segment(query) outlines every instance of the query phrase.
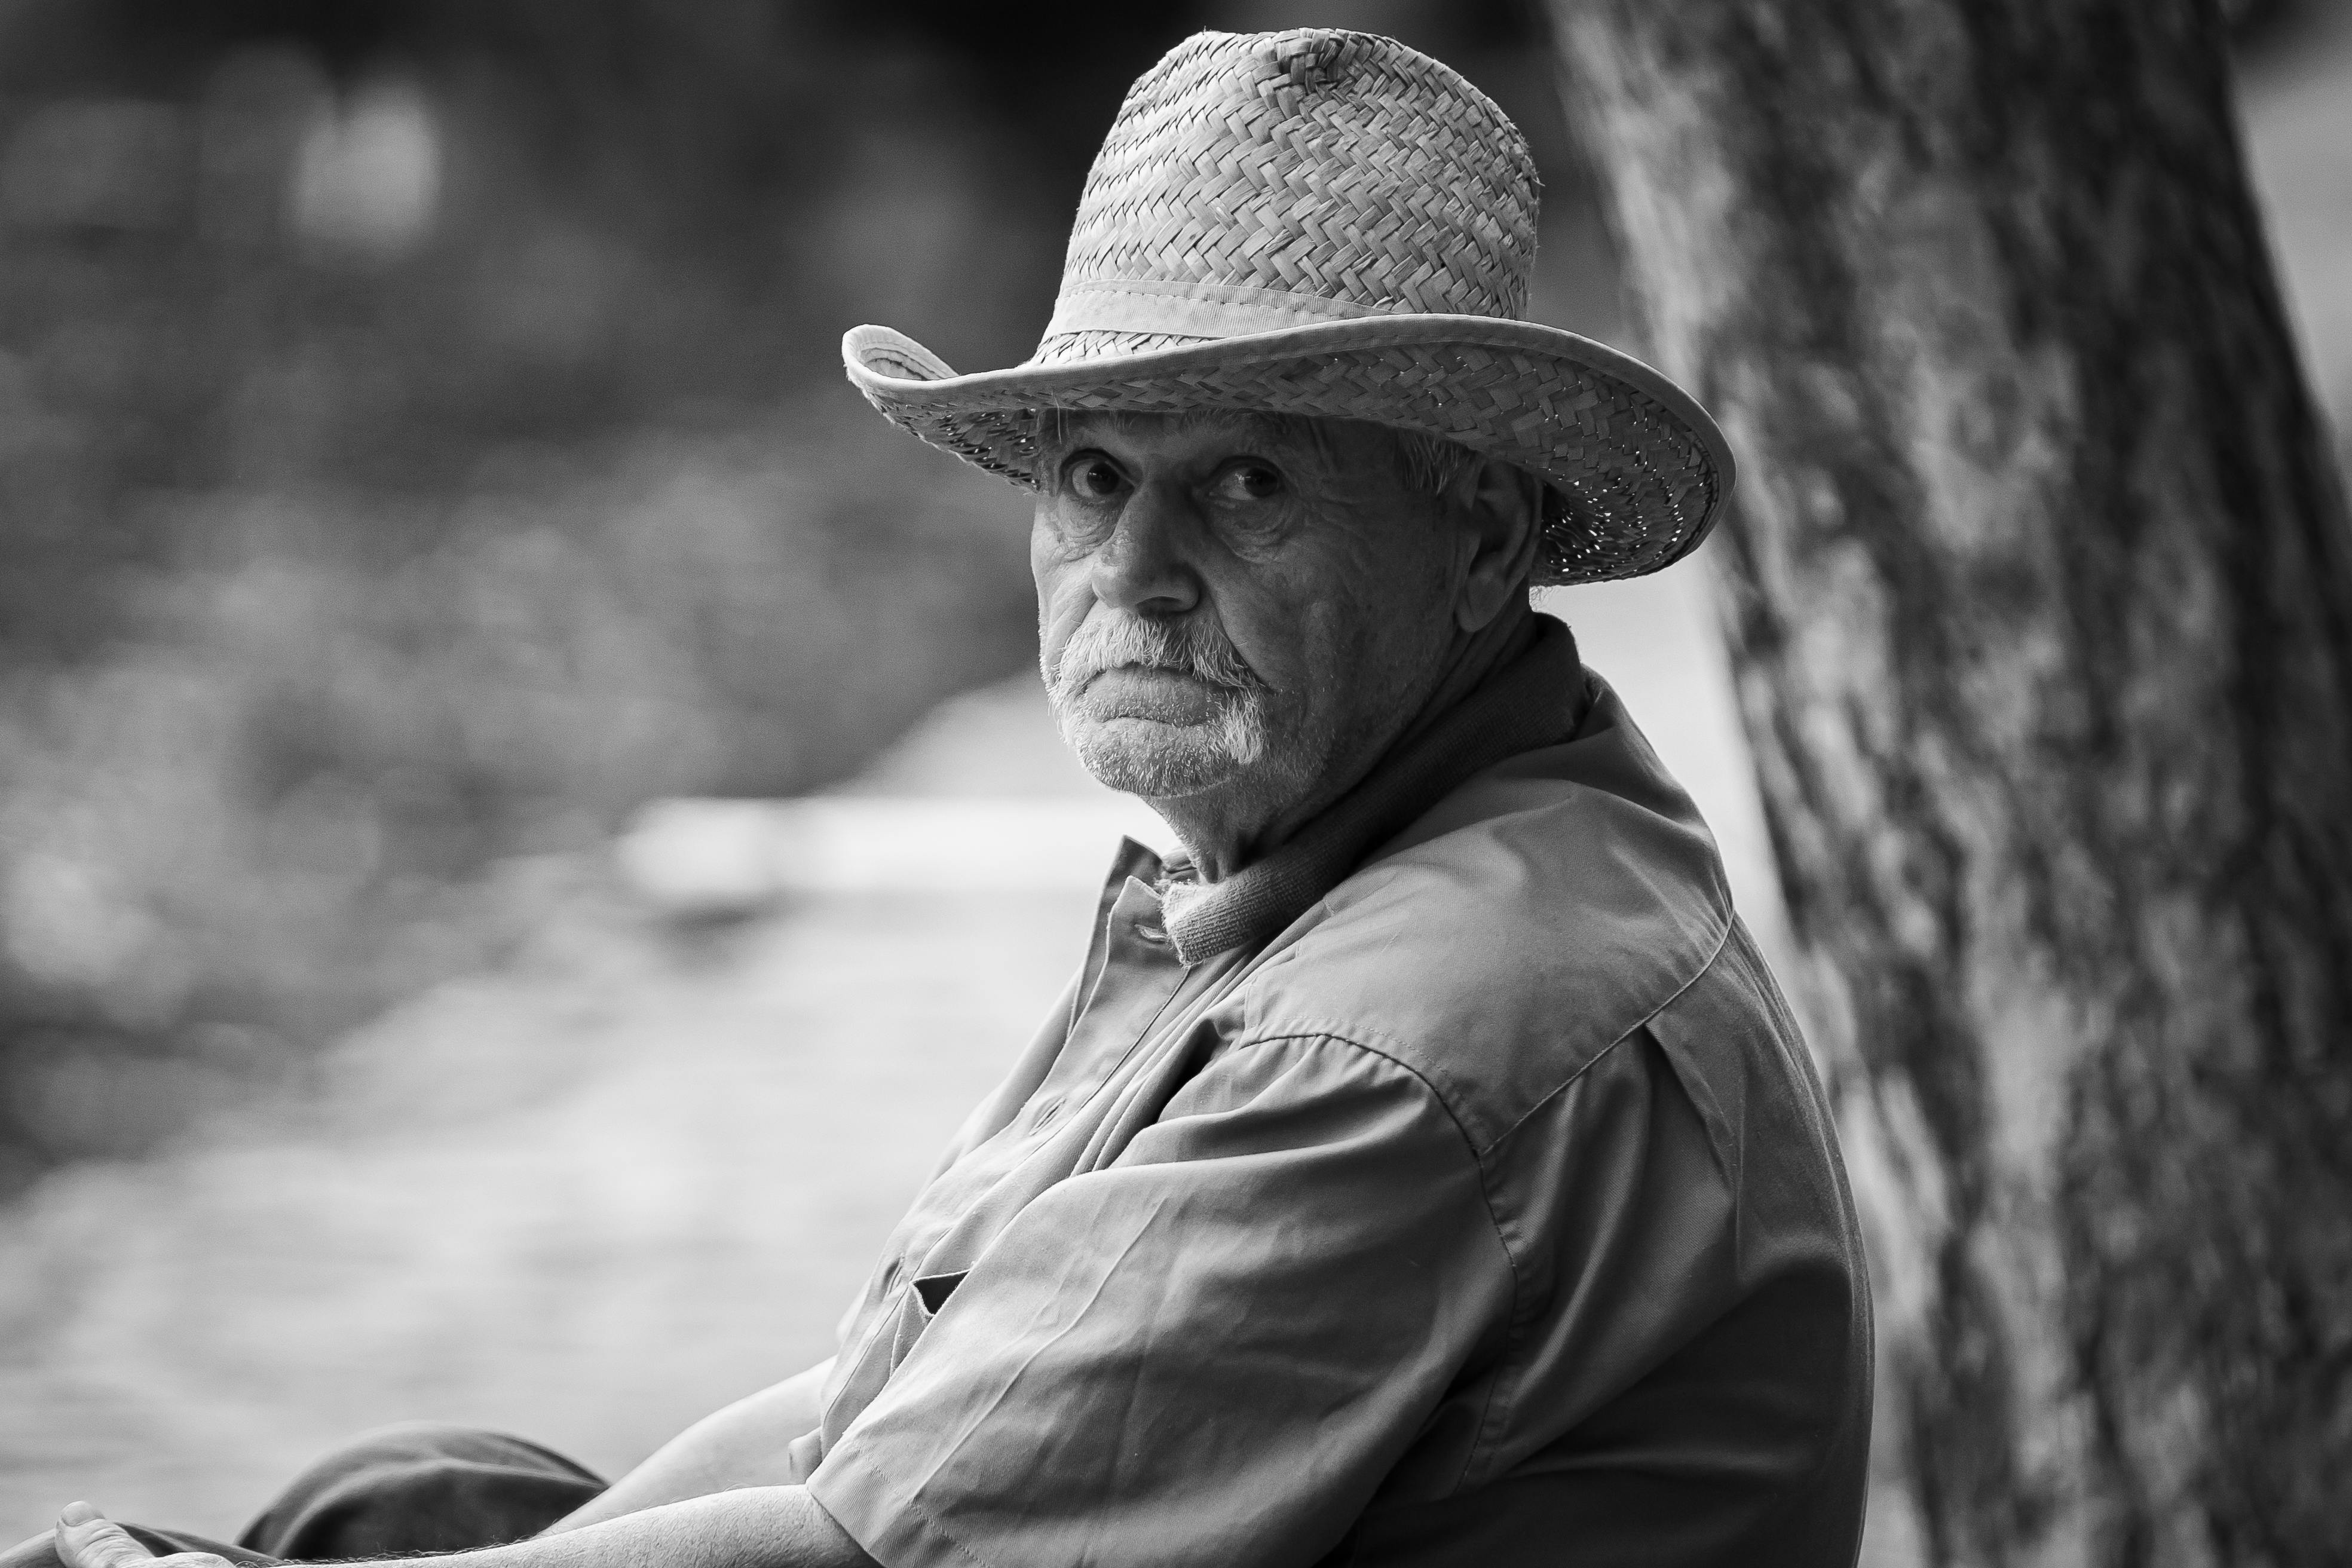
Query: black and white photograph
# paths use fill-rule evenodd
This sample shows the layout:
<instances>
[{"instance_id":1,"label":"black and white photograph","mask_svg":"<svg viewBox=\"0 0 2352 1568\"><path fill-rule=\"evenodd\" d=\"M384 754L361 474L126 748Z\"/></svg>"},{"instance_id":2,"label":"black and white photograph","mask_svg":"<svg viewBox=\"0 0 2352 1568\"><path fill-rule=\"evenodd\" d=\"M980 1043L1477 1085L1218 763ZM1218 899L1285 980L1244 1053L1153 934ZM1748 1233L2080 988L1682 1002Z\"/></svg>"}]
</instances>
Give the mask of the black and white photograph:
<instances>
[{"instance_id":1,"label":"black and white photograph","mask_svg":"<svg viewBox=\"0 0 2352 1568\"><path fill-rule=\"evenodd\" d=\"M2352 0L0 0L0 1568L2346 1568L2352 1553Z\"/></svg>"}]
</instances>

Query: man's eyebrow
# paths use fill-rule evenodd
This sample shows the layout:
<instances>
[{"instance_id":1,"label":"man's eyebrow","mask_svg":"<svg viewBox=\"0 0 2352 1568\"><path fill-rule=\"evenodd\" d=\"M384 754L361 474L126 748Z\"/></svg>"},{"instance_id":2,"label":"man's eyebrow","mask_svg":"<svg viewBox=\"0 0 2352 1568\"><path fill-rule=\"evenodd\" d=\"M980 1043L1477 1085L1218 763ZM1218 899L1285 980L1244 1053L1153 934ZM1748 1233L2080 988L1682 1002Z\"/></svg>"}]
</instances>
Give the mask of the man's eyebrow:
<instances>
[{"instance_id":1,"label":"man's eyebrow","mask_svg":"<svg viewBox=\"0 0 2352 1568\"><path fill-rule=\"evenodd\" d=\"M1277 459L1303 479L1330 479L1341 468L1329 422L1302 416L1260 411L1192 407L1173 412L1174 428L1192 434L1206 429L1224 432L1234 448L1226 457ZM1048 407L1038 412L1036 438L1040 456L1052 462L1086 447L1099 432L1127 432L1170 416L1127 410L1071 410Z\"/></svg>"}]
</instances>

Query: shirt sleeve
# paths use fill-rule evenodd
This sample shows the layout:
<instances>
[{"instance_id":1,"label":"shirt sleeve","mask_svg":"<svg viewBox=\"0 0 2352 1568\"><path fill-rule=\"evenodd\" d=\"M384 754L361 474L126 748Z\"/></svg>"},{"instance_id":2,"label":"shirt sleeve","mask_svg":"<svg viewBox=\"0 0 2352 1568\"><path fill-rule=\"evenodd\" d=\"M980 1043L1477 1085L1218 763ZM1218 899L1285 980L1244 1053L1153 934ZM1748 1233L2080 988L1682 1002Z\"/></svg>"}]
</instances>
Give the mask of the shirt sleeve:
<instances>
[{"instance_id":1,"label":"shirt sleeve","mask_svg":"<svg viewBox=\"0 0 2352 1568\"><path fill-rule=\"evenodd\" d=\"M1323 1034L1244 1043L1209 1064L1111 1165L1063 1181L1027 1205L941 1303L889 1382L828 1453L807 1483L822 1505L887 1568L1311 1564L1340 1539L1467 1362L1496 1351L1510 1318L1513 1278L1471 1147L1443 1104L1416 1073L1374 1050Z\"/></svg>"}]
</instances>

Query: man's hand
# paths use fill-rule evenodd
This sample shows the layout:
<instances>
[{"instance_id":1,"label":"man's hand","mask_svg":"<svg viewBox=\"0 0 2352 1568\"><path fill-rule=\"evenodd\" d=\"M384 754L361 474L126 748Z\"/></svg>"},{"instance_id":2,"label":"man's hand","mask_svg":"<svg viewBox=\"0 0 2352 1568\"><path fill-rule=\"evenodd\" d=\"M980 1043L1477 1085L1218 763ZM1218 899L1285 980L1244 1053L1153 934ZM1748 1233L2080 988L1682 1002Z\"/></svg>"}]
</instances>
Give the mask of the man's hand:
<instances>
[{"instance_id":1,"label":"man's hand","mask_svg":"<svg viewBox=\"0 0 2352 1568\"><path fill-rule=\"evenodd\" d=\"M667 1504L562 1533L453 1554L403 1558L363 1565L370 1568L623 1568L670 1563L699 1564L704 1568L877 1568L874 1562L802 1487L770 1487L740 1489ZM207 1552L157 1555L85 1502L75 1502L60 1512L53 1550L64 1568L237 1568L229 1560Z\"/></svg>"},{"instance_id":2,"label":"man's hand","mask_svg":"<svg viewBox=\"0 0 2352 1568\"><path fill-rule=\"evenodd\" d=\"M59 1513L54 1546L57 1554L65 1568L234 1568L227 1560L211 1553L184 1552L158 1556L86 1501L75 1501L66 1506Z\"/></svg>"}]
</instances>

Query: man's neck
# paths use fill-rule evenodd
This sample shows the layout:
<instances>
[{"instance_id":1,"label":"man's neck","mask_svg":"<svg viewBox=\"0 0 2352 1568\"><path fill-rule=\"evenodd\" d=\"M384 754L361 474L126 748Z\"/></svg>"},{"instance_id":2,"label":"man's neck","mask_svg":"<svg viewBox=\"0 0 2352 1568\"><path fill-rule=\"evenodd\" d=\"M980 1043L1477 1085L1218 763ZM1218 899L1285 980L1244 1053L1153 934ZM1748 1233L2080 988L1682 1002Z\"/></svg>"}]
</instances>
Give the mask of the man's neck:
<instances>
[{"instance_id":1,"label":"man's neck","mask_svg":"<svg viewBox=\"0 0 2352 1568\"><path fill-rule=\"evenodd\" d=\"M1475 633L1459 634L1436 682L1414 713L1381 752L1410 742L1521 656L1535 639L1539 622L1525 595L1515 595L1502 613Z\"/></svg>"},{"instance_id":2,"label":"man's neck","mask_svg":"<svg viewBox=\"0 0 2352 1568\"><path fill-rule=\"evenodd\" d=\"M1150 802L1184 846L1195 876L1202 882L1219 881L1277 849L1365 778L1400 746L1410 742L1522 654L1537 636L1538 619L1527 598L1516 595L1504 613L1475 632L1457 633L1418 703L1399 706L1405 717L1367 737L1313 781L1306 792L1283 802L1265 803L1211 795Z\"/></svg>"}]
</instances>

